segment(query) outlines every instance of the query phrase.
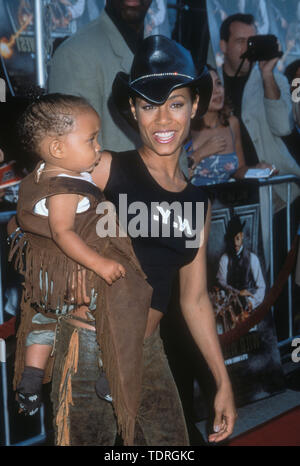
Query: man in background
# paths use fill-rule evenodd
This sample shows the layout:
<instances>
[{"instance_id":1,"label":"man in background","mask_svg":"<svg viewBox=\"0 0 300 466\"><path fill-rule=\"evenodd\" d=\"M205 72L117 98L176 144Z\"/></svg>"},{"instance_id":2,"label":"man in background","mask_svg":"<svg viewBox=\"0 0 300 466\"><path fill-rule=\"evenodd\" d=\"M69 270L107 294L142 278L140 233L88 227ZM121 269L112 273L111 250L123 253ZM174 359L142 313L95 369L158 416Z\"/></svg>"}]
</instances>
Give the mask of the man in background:
<instances>
[{"instance_id":1,"label":"man in background","mask_svg":"<svg viewBox=\"0 0 300 466\"><path fill-rule=\"evenodd\" d=\"M270 164L274 164L281 174L300 174L300 170L281 139L284 136L291 133L293 127L291 105L291 99L287 80L281 73L276 70L277 58L255 64L246 59L237 76L236 75L241 62L241 56L247 49L247 42L249 37L256 35L255 21L253 15L239 14L229 16L222 24L220 30L220 48L224 55L223 75L225 91L225 95L230 99L234 109L234 114L241 119L242 140L246 164L252 166L264 161Z\"/></svg>"},{"instance_id":2,"label":"man in background","mask_svg":"<svg viewBox=\"0 0 300 466\"><path fill-rule=\"evenodd\" d=\"M225 97L229 98L233 106L234 114L240 119L241 127L242 142L246 164L250 166L262 163L274 164L280 175L292 174L300 177L300 168L288 150L281 137L291 134L293 128L292 105L288 81L285 76L276 69L279 58L253 63L246 59L236 76L241 63L241 55L247 50L248 38L257 34L253 15L237 13L228 17L223 22L220 29L220 48L224 55L223 76L225 91ZM261 218L266 222L262 230L265 259L268 268L270 240L269 236L270 228L266 223L268 219L268 194L267 187L260 187L260 197ZM274 186L273 193L273 208L276 213L283 208L287 199L287 187L283 184ZM299 197L300 189L295 183L291 185L291 201Z\"/></svg>"},{"instance_id":3,"label":"man in background","mask_svg":"<svg viewBox=\"0 0 300 466\"><path fill-rule=\"evenodd\" d=\"M83 96L92 104L101 117L102 128L100 134L100 142L102 150L109 149L113 151L123 151L132 149L139 145L140 140L138 134L125 120L119 113L110 98L113 80L119 71L129 72L135 52L144 35L144 19L152 0L107 0L105 9L97 19L83 27L75 34L61 44L56 51L51 62L49 76L49 92L58 92Z\"/></svg>"}]
</instances>

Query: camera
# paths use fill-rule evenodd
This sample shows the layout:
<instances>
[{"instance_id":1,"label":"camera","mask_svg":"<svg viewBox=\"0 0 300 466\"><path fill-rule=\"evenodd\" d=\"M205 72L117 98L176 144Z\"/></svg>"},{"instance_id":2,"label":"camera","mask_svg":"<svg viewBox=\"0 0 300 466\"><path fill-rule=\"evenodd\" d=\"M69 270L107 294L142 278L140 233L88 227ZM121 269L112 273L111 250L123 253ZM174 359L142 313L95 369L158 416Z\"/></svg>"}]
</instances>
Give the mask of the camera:
<instances>
[{"instance_id":1,"label":"camera","mask_svg":"<svg viewBox=\"0 0 300 466\"><path fill-rule=\"evenodd\" d=\"M247 59L252 62L257 61L267 61L277 57L281 57L284 53L279 50L277 39L275 35L270 34L268 35L258 35L249 37L248 40L247 49L245 53L241 55L240 59Z\"/></svg>"}]
</instances>

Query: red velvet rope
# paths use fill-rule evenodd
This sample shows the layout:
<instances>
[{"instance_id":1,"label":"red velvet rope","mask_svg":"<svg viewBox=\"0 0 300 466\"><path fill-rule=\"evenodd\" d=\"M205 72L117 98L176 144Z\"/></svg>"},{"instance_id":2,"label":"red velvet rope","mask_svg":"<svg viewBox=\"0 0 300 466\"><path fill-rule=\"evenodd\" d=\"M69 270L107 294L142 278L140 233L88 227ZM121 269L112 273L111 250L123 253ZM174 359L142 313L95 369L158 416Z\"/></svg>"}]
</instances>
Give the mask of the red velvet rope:
<instances>
[{"instance_id":1,"label":"red velvet rope","mask_svg":"<svg viewBox=\"0 0 300 466\"><path fill-rule=\"evenodd\" d=\"M1 325L0 326L0 338L5 339L15 334L15 327L16 317L12 317L12 318L8 320L8 321Z\"/></svg>"}]
</instances>

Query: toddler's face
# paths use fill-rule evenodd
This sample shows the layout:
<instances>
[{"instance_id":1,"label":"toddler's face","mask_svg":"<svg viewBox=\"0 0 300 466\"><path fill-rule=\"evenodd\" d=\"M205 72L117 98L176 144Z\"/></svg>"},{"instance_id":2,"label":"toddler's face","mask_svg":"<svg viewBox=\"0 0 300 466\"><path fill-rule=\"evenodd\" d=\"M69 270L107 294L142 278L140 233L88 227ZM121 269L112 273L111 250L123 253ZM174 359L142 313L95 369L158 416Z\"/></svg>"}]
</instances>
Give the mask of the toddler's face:
<instances>
[{"instance_id":1,"label":"toddler's face","mask_svg":"<svg viewBox=\"0 0 300 466\"><path fill-rule=\"evenodd\" d=\"M99 115L92 109L85 109L76 115L74 129L69 133L62 137L63 144L64 156L61 160L63 167L76 173L86 172L91 172L99 162L100 158L100 146L98 142L98 137L101 125Z\"/></svg>"}]
</instances>

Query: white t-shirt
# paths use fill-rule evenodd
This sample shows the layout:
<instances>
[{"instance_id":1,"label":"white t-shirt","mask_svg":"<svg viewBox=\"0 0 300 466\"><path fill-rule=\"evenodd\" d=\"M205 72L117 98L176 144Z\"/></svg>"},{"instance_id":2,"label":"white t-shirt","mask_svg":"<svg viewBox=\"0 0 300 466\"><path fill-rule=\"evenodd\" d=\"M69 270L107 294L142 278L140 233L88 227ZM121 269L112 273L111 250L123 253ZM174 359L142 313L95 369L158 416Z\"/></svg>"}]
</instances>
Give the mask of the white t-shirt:
<instances>
[{"instance_id":1,"label":"white t-shirt","mask_svg":"<svg viewBox=\"0 0 300 466\"><path fill-rule=\"evenodd\" d=\"M48 217L48 209L46 206L46 198L42 198L34 207L34 213L40 215ZM96 184L92 181L92 177L90 173L86 172L82 172L79 176L73 176L66 174L62 173L57 176L60 176L82 180L82 179L95 185ZM84 198L80 200L77 206L76 213L80 213L85 211L89 209L90 205L90 200L86 197L84 197ZM43 169L44 164L41 164L41 169Z\"/></svg>"}]
</instances>

